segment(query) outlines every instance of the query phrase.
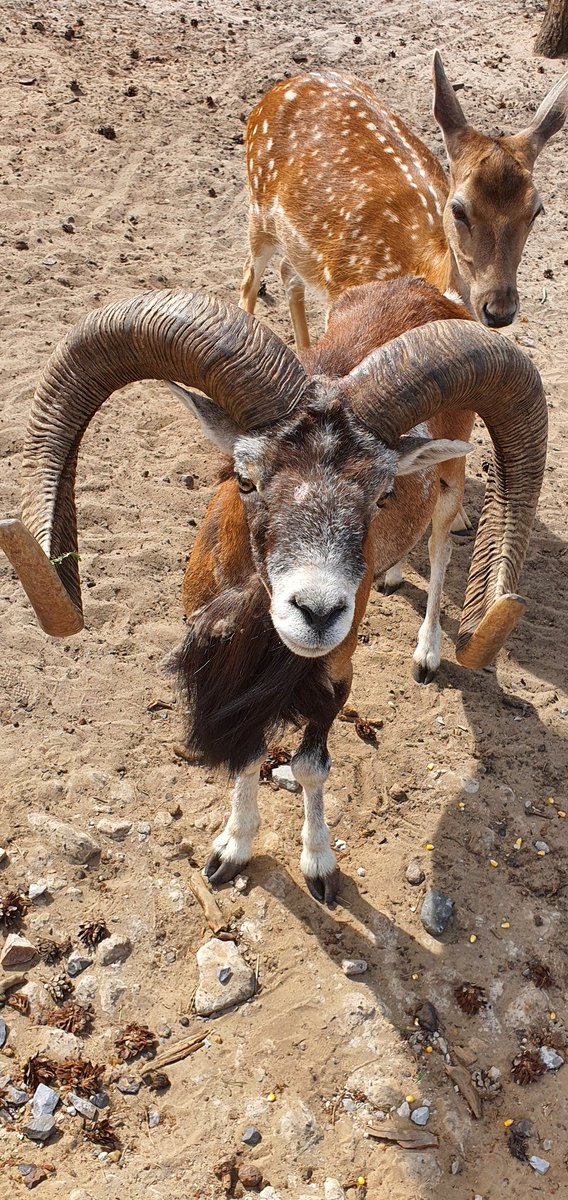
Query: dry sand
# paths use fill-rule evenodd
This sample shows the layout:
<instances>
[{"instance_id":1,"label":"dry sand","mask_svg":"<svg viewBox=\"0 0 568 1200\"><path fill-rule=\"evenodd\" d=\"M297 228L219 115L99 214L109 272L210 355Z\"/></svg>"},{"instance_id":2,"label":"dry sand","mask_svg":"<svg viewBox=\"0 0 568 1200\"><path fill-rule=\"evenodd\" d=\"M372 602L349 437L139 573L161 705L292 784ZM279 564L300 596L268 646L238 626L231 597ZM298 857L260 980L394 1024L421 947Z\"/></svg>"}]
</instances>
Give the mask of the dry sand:
<instances>
[{"instance_id":1,"label":"dry sand","mask_svg":"<svg viewBox=\"0 0 568 1200\"><path fill-rule=\"evenodd\" d=\"M349 723L335 725L329 791L334 837L342 839L343 906L327 912L310 900L298 870L301 815L297 797L262 787L263 825L245 896L226 889L218 900L248 962L259 965L260 992L252 1002L210 1023L208 1046L168 1069L172 1085L164 1097L122 1096L111 1085L112 1113L124 1150L120 1163L95 1158L76 1117L62 1116L60 1139L41 1151L0 1125L1 1197L23 1190L15 1165L30 1161L55 1167L37 1196L84 1200L184 1200L224 1195L212 1168L237 1148L245 1124L258 1125L263 1142L245 1153L283 1198L321 1200L326 1176L351 1186L362 1175L370 1198L499 1200L568 1195L566 1068L524 1089L510 1082L510 1067L523 1033L563 1047L566 1018L566 821L567 713L566 387L567 259L566 131L544 153L536 171L547 213L531 236L520 272L522 315L512 333L542 371L551 407L549 464L524 579L530 609L493 670L471 675L456 667L451 650L471 547L455 549L444 602L445 656L438 682L424 689L411 682L410 656L425 603L426 547L414 552L404 591L388 599L373 592L357 657L353 701L364 716L384 720L376 749L362 743ZM518 129L562 71L562 63L534 60L531 47L543 7L518 2L346 3L84 3L19 4L2 1L0 246L3 260L0 513L18 511L21 446L34 383L51 348L70 325L94 306L153 287L198 287L235 300L246 248L242 121L263 91L284 74L325 62L366 78L441 153L441 139L430 115L429 59L439 45L466 111L487 131ZM216 476L216 454L161 384L147 383L115 396L91 425L79 462L78 508L87 630L62 645L43 636L6 562L0 563L0 769L2 773L1 891L48 879L51 902L30 908L24 927L30 938L76 936L80 922L98 916L134 942L124 966L92 968L95 1021L82 1053L114 1071L114 1036L131 1019L173 1031L164 1046L201 1028L191 1006L197 979L195 953L209 933L187 884L186 838L200 865L226 811L229 789L174 756L182 721L170 685L157 672L158 661L180 638L182 568ZM437 1005L449 1045L465 1048L477 1069L500 1068L504 1087L476 1122L446 1077L440 1051L414 1053L406 1038L416 1007L426 998ZM439 1149L415 1153L364 1137L371 1104L386 1109L410 1093L430 1103ZM31 830L31 810L66 818L101 838L104 853L88 870L74 865ZM418 911L428 885L452 894L457 916L443 945L423 932ZM531 1116L539 1136L529 1147L552 1163L545 1178L509 1155L504 1119ZM32 1046L28 1018L5 1007L12 1058L0 1054L0 1074L17 1076ZM460 1013L452 992L463 979L485 987L491 1003L475 1018ZM291 329L275 274L266 275L276 306L259 305L259 315L288 339ZM479 512L487 440L481 428L479 450L469 464L468 509ZM556 986L539 990L522 972L533 957L550 967ZM133 822L122 844L96 833L103 815ZM343 957L364 957L370 968L360 981L341 973ZM418 854L427 882L413 889L405 880L405 866ZM126 986L110 1013L101 1008L100 984L108 1001L108 979ZM46 983L60 969L37 965L29 978ZM538 858L532 842L544 836L552 852ZM148 1129L147 1109L159 1109L161 1125ZM96 130L110 124L117 134L111 142ZM527 818L526 800L547 815ZM173 706L152 712L156 698Z\"/></svg>"}]
</instances>

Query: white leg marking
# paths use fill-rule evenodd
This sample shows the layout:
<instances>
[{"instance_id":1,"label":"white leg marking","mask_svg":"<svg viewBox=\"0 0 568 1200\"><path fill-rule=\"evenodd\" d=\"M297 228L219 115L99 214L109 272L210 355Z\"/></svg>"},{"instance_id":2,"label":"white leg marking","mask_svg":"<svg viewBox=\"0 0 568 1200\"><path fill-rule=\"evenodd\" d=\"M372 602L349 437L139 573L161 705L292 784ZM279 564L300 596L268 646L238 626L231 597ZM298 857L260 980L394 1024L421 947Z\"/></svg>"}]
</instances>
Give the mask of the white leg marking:
<instances>
[{"instance_id":1,"label":"white leg marking","mask_svg":"<svg viewBox=\"0 0 568 1200\"><path fill-rule=\"evenodd\" d=\"M430 672L435 672L439 666L441 657L442 630L440 624L440 609L446 570L451 557L452 547L449 531L455 510L455 500L449 493L449 497L440 496L432 517L432 529L428 544L431 571L425 619L420 628L413 658L418 667Z\"/></svg>"},{"instance_id":2,"label":"white leg marking","mask_svg":"<svg viewBox=\"0 0 568 1200\"><path fill-rule=\"evenodd\" d=\"M328 777L331 766L330 759L324 766L321 761L316 763L307 756L293 760L291 765L294 776L303 788L304 808L305 818L302 831L303 848L300 860L300 868L304 876L322 879L333 874L336 867L336 859L329 843L329 830L325 822L324 811L323 785Z\"/></svg>"},{"instance_id":3,"label":"white leg marking","mask_svg":"<svg viewBox=\"0 0 568 1200\"><path fill-rule=\"evenodd\" d=\"M260 825L260 816L257 803L257 796L261 759L246 768L236 779L233 791L231 814L224 829L213 841L213 850L218 853L222 861L243 865L251 859L253 840Z\"/></svg>"},{"instance_id":4,"label":"white leg marking","mask_svg":"<svg viewBox=\"0 0 568 1200\"><path fill-rule=\"evenodd\" d=\"M403 569L403 560L401 560L385 573L384 584L385 588L397 588L404 582Z\"/></svg>"}]
</instances>

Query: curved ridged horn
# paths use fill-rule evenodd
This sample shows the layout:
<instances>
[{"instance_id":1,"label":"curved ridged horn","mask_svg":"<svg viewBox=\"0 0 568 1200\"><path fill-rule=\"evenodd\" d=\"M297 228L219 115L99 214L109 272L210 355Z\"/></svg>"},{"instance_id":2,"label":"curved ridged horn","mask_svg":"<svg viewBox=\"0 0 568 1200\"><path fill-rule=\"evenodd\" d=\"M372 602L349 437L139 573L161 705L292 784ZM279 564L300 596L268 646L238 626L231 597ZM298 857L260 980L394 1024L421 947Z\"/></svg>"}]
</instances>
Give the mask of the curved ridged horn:
<instances>
[{"instance_id":1,"label":"curved ridged horn","mask_svg":"<svg viewBox=\"0 0 568 1200\"><path fill-rule=\"evenodd\" d=\"M45 632L62 638L84 627L77 557L77 536L74 485L78 451L82 435L94 414L112 392L132 382L148 378L178 381L199 389L225 410L242 431L260 429L285 417L300 402L307 376L295 355L275 334L236 307L198 293L160 291L114 304L88 315L61 342L50 359L35 394L24 448L22 522L0 522L0 541L21 580Z\"/></svg>"},{"instance_id":2,"label":"curved ridged horn","mask_svg":"<svg viewBox=\"0 0 568 1200\"><path fill-rule=\"evenodd\" d=\"M525 602L516 592L543 478L547 439L547 409L540 376L528 357L506 338L469 321L445 320L415 328L374 352L345 379L345 392L354 412L393 448L402 434L446 408L476 411L486 423L494 445L494 468L489 478L474 547L456 647L456 659L464 666L475 668L490 664L524 609Z\"/></svg>"}]
</instances>

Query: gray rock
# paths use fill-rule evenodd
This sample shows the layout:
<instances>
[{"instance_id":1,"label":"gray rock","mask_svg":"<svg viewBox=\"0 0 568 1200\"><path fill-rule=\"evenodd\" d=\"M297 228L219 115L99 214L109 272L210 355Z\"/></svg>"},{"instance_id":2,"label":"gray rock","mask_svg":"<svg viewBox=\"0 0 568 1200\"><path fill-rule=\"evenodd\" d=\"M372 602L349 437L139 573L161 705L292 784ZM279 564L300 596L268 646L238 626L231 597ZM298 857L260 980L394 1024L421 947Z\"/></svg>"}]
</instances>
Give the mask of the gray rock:
<instances>
[{"instance_id":1,"label":"gray rock","mask_svg":"<svg viewBox=\"0 0 568 1200\"><path fill-rule=\"evenodd\" d=\"M338 1180L331 1178L327 1178L324 1182L324 1200L346 1200L345 1192Z\"/></svg>"},{"instance_id":2,"label":"gray rock","mask_svg":"<svg viewBox=\"0 0 568 1200\"><path fill-rule=\"evenodd\" d=\"M120 1001L128 990L126 984L119 978L112 978L104 980L100 987L99 994L101 1006L104 1012L108 1015L113 1015Z\"/></svg>"},{"instance_id":3,"label":"gray rock","mask_svg":"<svg viewBox=\"0 0 568 1200\"><path fill-rule=\"evenodd\" d=\"M435 888L427 892L423 902L420 915L422 923L427 932L438 938L444 934L454 910L454 902L450 897Z\"/></svg>"},{"instance_id":4,"label":"gray rock","mask_svg":"<svg viewBox=\"0 0 568 1200\"><path fill-rule=\"evenodd\" d=\"M297 793L301 791L301 785L297 782L289 765L282 765L272 769L272 779L277 783L279 787L284 789L290 792Z\"/></svg>"},{"instance_id":5,"label":"gray rock","mask_svg":"<svg viewBox=\"0 0 568 1200\"><path fill-rule=\"evenodd\" d=\"M26 1052L28 1056L38 1053L59 1062L63 1059L81 1057L84 1051L84 1047L79 1038L72 1034L54 1027L42 1026L31 1026L26 1031Z\"/></svg>"},{"instance_id":6,"label":"gray rock","mask_svg":"<svg viewBox=\"0 0 568 1200\"><path fill-rule=\"evenodd\" d=\"M97 830L105 836L118 841L124 840L131 831L133 823L127 820L104 818L103 816L97 823Z\"/></svg>"},{"instance_id":7,"label":"gray rock","mask_svg":"<svg viewBox=\"0 0 568 1200\"><path fill-rule=\"evenodd\" d=\"M137 1094L140 1089L141 1085L140 1081L130 1077L122 1076L116 1083L116 1087L122 1094L131 1095Z\"/></svg>"},{"instance_id":8,"label":"gray rock","mask_svg":"<svg viewBox=\"0 0 568 1200\"><path fill-rule=\"evenodd\" d=\"M45 899L47 897L48 891L47 884L44 882L38 882L29 884L28 895L30 901Z\"/></svg>"},{"instance_id":9,"label":"gray rock","mask_svg":"<svg viewBox=\"0 0 568 1200\"><path fill-rule=\"evenodd\" d=\"M79 1114L89 1120L93 1121L97 1119L98 1114L98 1110L96 1106L88 1100L80 1096L73 1092L70 1092L67 1098L69 1102Z\"/></svg>"},{"instance_id":10,"label":"gray rock","mask_svg":"<svg viewBox=\"0 0 568 1200\"><path fill-rule=\"evenodd\" d=\"M454 1158L451 1163L450 1172L454 1176L462 1173L464 1168L464 1164L462 1159L458 1158Z\"/></svg>"},{"instance_id":11,"label":"gray rock","mask_svg":"<svg viewBox=\"0 0 568 1200\"><path fill-rule=\"evenodd\" d=\"M217 973L218 978L220 983L224 985L230 980L232 974L231 967L226 966L219 969Z\"/></svg>"},{"instance_id":12,"label":"gray rock","mask_svg":"<svg viewBox=\"0 0 568 1200\"><path fill-rule=\"evenodd\" d=\"M6 1042L8 1034L8 1029L4 1020L0 1017L0 1050Z\"/></svg>"},{"instance_id":13,"label":"gray rock","mask_svg":"<svg viewBox=\"0 0 568 1200\"><path fill-rule=\"evenodd\" d=\"M79 863L84 863L100 853L100 846L91 836L76 825L61 821L42 812L33 812L28 814L28 823L33 830L43 836L46 841L71 861Z\"/></svg>"},{"instance_id":14,"label":"gray rock","mask_svg":"<svg viewBox=\"0 0 568 1200\"><path fill-rule=\"evenodd\" d=\"M154 1128L160 1125L161 1118L160 1113L156 1110L148 1110L148 1124L150 1128Z\"/></svg>"},{"instance_id":15,"label":"gray rock","mask_svg":"<svg viewBox=\"0 0 568 1200\"><path fill-rule=\"evenodd\" d=\"M89 1098L91 1103L99 1109L103 1109L109 1106L110 1102L109 1098L106 1092L103 1091L93 1094Z\"/></svg>"},{"instance_id":16,"label":"gray rock","mask_svg":"<svg viewBox=\"0 0 568 1200\"><path fill-rule=\"evenodd\" d=\"M410 1106L408 1101L404 1100L401 1104L397 1110L397 1114L404 1119L408 1119L410 1116Z\"/></svg>"},{"instance_id":17,"label":"gray rock","mask_svg":"<svg viewBox=\"0 0 568 1200\"><path fill-rule=\"evenodd\" d=\"M195 1012L201 1016L214 1014L234 1005L242 1003L253 996L256 984L253 972L243 959L234 943L214 938L200 948L196 955L199 972L199 982L195 1000ZM224 968L230 969L231 975L225 984L220 982L219 972Z\"/></svg>"},{"instance_id":18,"label":"gray rock","mask_svg":"<svg viewBox=\"0 0 568 1200\"><path fill-rule=\"evenodd\" d=\"M32 1102L32 1114L41 1116L53 1114L60 1100L59 1095L53 1089L40 1082L33 1095Z\"/></svg>"},{"instance_id":19,"label":"gray rock","mask_svg":"<svg viewBox=\"0 0 568 1200\"><path fill-rule=\"evenodd\" d=\"M92 959L85 956L79 951L73 951L67 960L66 967L67 973L71 978L75 978L89 967L92 963Z\"/></svg>"},{"instance_id":20,"label":"gray rock","mask_svg":"<svg viewBox=\"0 0 568 1200\"><path fill-rule=\"evenodd\" d=\"M408 865L406 869L405 876L408 883L414 886L420 885L425 880L425 873L418 859L414 858Z\"/></svg>"},{"instance_id":21,"label":"gray rock","mask_svg":"<svg viewBox=\"0 0 568 1200\"><path fill-rule=\"evenodd\" d=\"M533 1155L528 1158L529 1165L540 1175L543 1175L547 1173L550 1167L550 1163L548 1161Z\"/></svg>"},{"instance_id":22,"label":"gray rock","mask_svg":"<svg viewBox=\"0 0 568 1200\"><path fill-rule=\"evenodd\" d=\"M348 976L356 976L364 974L368 968L368 963L364 960L354 960L344 959L341 964L343 973Z\"/></svg>"},{"instance_id":23,"label":"gray rock","mask_svg":"<svg viewBox=\"0 0 568 1200\"><path fill-rule=\"evenodd\" d=\"M275 1190L271 1185L268 1185L262 1189L262 1190L259 1194L261 1200L282 1200L282 1195Z\"/></svg>"},{"instance_id":24,"label":"gray rock","mask_svg":"<svg viewBox=\"0 0 568 1200\"><path fill-rule=\"evenodd\" d=\"M98 950L98 956L99 960L102 965L110 965L116 963L123 962L128 958L132 951L132 944L129 938L124 935L114 934L100 942Z\"/></svg>"},{"instance_id":25,"label":"gray rock","mask_svg":"<svg viewBox=\"0 0 568 1200\"><path fill-rule=\"evenodd\" d=\"M541 851L546 855L552 851L549 846L544 840L536 840L534 843L534 847L537 851Z\"/></svg>"},{"instance_id":26,"label":"gray rock","mask_svg":"<svg viewBox=\"0 0 568 1200\"><path fill-rule=\"evenodd\" d=\"M10 1104L20 1108L27 1103L29 1099L29 1095L23 1090L16 1087L9 1083L4 1090Z\"/></svg>"},{"instance_id":27,"label":"gray rock","mask_svg":"<svg viewBox=\"0 0 568 1200\"><path fill-rule=\"evenodd\" d=\"M290 1145L290 1150L294 1153L299 1154L321 1141L323 1135L317 1124L316 1118L311 1110L303 1100L296 1098L296 1100L290 1103L282 1115L280 1125L280 1134Z\"/></svg>"},{"instance_id":28,"label":"gray rock","mask_svg":"<svg viewBox=\"0 0 568 1200\"><path fill-rule=\"evenodd\" d=\"M56 1122L52 1115L47 1114L45 1115L34 1115L22 1128L22 1133L28 1138L33 1141L43 1143L48 1139L56 1127Z\"/></svg>"},{"instance_id":29,"label":"gray rock","mask_svg":"<svg viewBox=\"0 0 568 1200\"><path fill-rule=\"evenodd\" d=\"M556 1070L563 1066L565 1061L563 1057L552 1048L547 1046L540 1047L539 1056L541 1061L548 1070Z\"/></svg>"},{"instance_id":30,"label":"gray rock","mask_svg":"<svg viewBox=\"0 0 568 1200\"><path fill-rule=\"evenodd\" d=\"M74 997L81 1005L91 1004L96 995L98 987L98 981L93 973L84 974L75 985Z\"/></svg>"},{"instance_id":31,"label":"gray rock","mask_svg":"<svg viewBox=\"0 0 568 1200\"><path fill-rule=\"evenodd\" d=\"M425 1126L429 1120L430 1114L430 1109L425 1106L420 1106L411 1113L411 1121L418 1126Z\"/></svg>"},{"instance_id":32,"label":"gray rock","mask_svg":"<svg viewBox=\"0 0 568 1200\"><path fill-rule=\"evenodd\" d=\"M262 1141L262 1136L259 1130L254 1126L249 1126L244 1130L241 1141L251 1147L255 1147Z\"/></svg>"}]
</instances>

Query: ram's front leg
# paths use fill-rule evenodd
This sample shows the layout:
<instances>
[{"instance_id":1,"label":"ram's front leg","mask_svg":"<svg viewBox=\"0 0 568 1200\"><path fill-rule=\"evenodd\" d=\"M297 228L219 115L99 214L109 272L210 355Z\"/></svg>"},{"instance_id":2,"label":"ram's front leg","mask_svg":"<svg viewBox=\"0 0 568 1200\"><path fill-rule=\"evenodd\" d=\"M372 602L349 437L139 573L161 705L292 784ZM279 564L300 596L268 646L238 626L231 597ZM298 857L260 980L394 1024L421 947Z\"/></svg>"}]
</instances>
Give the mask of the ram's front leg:
<instances>
[{"instance_id":1,"label":"ram's front leg","mask_svg":"<svg viewBox=\"0 0 568 1200\"><path fill-rule=\"evenodd\" d=\"M260 768L263 759L260 758L248 766L237 776L233 790L231 814L224 829L214 840L212 853L205 867L205 875L213 886L219 886L232 880L249 861L252 855L253 841L260 825L260 816L257 802Z\"/></svg>"},{"instance_id":2,"label":"ram's front leg","mask_svg":"<svg viewBox=\"0 0 568 1200\"><path fill-rule=\"evenodd\" d=\"M304 808L305 818L302 833L303 845L300 867L312 897L321 902L330 903L336 898L339 880L335 856L330 846L329 830L325 822L323 787L331 768L331 760L327 747L328 727L324 730L308 723L301 744L291 763L291 768L295 778L303 787Z\"/></svg>"}]
</instances>

